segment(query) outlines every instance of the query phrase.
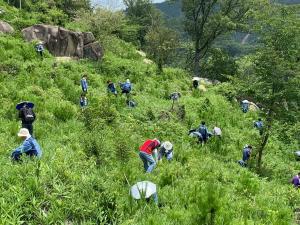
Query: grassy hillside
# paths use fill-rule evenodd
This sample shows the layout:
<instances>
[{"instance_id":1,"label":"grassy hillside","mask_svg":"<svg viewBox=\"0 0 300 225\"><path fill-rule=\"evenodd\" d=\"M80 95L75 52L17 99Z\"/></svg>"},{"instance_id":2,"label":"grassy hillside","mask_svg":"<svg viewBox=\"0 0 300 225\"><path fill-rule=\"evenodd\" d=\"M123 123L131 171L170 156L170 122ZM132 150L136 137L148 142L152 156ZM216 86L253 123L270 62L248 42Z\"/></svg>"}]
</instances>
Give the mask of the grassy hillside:
<instances>
[{"instance_id":1,"label":"grassy hillside","mask_svg":"<svg viewBox=\"0 0 300 225\"><path fill-rule=\"evenodd\" d=\"M158 75L154 66L145 64L132 46L114 38L106 41L104 61L97 63L85 60L60 63L55 67L56 59L47 53L44 60L38 59L32 44L25 43L17 34L13 36L0 36L0 79L2 106L0 110L1 125L0 160L0 224L152 224L163 225L186 224L228 224L232 225L251 224L293 224L293 211L299 204L298 192L292 188L288 181L300 167L293 159L291 154L297 143L286 145L275 136L267 147L264 159L265 177L259 177L252 171L251 164L249 169L241 168L236 162L241 156L242 147L247 143L256 146L258 139L258 132L252 128L252 121L258 117L256 113L242 114L237 104L228 102L222 94L231 87L227 84L207 88L209 92L203 93L192 90L190 76L181 70L166 68L163 74ZM16 118L15 104L23 100L32 100L36 105L37 120L34 125L35 135L43 150L42 160L25 160L20 164L13 164L9 159L11 151L21 143L16 136L21 123ZM154 137L174 143L175 159L170 163L164 161L150 174L145 174L138 156L138 148L145 139ZM135 202L128 196L129 188L125 176L131 185L138 181L149 180L157 184L161 207L143 202ZM188 138L187 131L199 125L201 120L205 120L211 130L216 121L223 130L224 137L221 144L212 139L204 148L196 144L194 139ZM130 78L134 86L133 98L140 104L134 109L128 109L125 104L125 97L106 95L106 80L121 81ZM88 95L89 103L88 109L82 112L79 106L79 98L81 91L79 81L83 73L88 74L90 86ZM170 111L171 103L166 97L173 91L180 91L183 96L180 100L180 105L185 105L185 111Z\"/></svg>"}]
</instances>

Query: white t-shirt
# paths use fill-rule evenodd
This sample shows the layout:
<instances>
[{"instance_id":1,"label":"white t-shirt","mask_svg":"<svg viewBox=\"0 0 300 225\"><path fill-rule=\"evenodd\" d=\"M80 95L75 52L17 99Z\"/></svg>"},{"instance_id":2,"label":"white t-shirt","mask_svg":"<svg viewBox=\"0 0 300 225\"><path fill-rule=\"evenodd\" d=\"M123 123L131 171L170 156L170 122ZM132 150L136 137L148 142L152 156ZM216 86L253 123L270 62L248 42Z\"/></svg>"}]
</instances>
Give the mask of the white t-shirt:
<instances>
[{"instance_id":1,"label":"white t-shirt","mask_svg":"<svg viewBox=\"0 0 300 225\"><path fill-rule=\"evenodd\" d=\"M220 136L222 135L222 132L220 128L218 127L214 127L213 132L215 135Z\"/></svg>"}]
</instances>

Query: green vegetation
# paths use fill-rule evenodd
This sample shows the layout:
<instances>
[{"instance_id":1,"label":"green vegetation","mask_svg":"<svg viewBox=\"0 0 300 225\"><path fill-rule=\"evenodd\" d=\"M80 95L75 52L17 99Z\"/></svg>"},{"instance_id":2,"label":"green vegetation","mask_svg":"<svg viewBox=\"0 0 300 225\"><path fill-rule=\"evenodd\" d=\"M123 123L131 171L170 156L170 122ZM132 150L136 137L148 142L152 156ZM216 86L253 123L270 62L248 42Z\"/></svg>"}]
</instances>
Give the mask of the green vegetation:
<instances>
[{"instance_id":1,"label":"green vegetation","mask_svg":"<svg viewBox=\"0 0 300 225\"><path fill-rule=\"evenodd\" d=\"M208 87L207 93L192 89L190 74L181 69L166 67L158 75L156 66L144 63L133 44L120 39L122 35L133 38L131 30L126 25L135 26L120 15L119 19L124 22L116 33L109 29L96 34L105 47L105 56L101 62L93 62L86 60L59 62L47 52L43 61L38 57L32 44L23 41L19 32L19 28L42 21L40 17L49 14L21 12L1 1L0 6L7 12L0 17L10 23L18 30L12 36L0 36L0 79L2 106L0 110L1 125L0 160L0 224L153 224L157 225L226 224L230 225L253 224L269 224L288 225L293 224L293 211L300 206L299 192L288 183L291 177L300 170L299 162L294 161L293 153L300 145L300 125L298 111L299 99L294 99L286 92L276 92L276 102L285 99L293 106L283 115L278 113L272 119L272 125L258 174L256 168L261 138L253 126L253 121L259 116L265 117L262 111L243 114L234 98L264 99L267 108L269 97L265 97L272 82L271 58L266 57L266 53L272 52L272 58L279 57L276 73L288 68L287 74L275 73L277 79L282 81L282 75L289 75L293 80L292 84L293 90L299 90L299 69L295 63L298 43L295 38L293 52L276 48L277 41L264 48L258 53L239 59L230 71L228 67L216 68L223 73L229 73L230 82ZM16 136L21 123L16 118L15 104L22 100L32 100L36 105L35 135L43 150L42 160L25 160L20 164L13 164L9 159L11 151L21 142ZM156 137L174 143L175 156L171 164L164 161L150 174L145 174L138 153L138 148L145 139ZM129 195L129 188L125 175L132 186L136 181L149 180L158 185L158 194L161 207L143 202L134 202ZM213 139L201 148L193 138L187 137L188 130L199 125L204 119L211 130L216 121L223 130L222 144ZM138 108L128 109L125 104L125 96L114 96L106 94L106 81L110 79L116 83L127 78L134 84L132 96L138 103ZM78 105L81 91L79 82L83 73L88 74L90 87L88 93L89 105L83 113ZM247 169L241 167L236 163L241 157L242 148L246 144L253 144L254 154ZM180 91L183 95L179 102L183 107L170 111L171 103L167 96L174 91ZM283 29L273 29L266 38L282 34L277 40L285 43L291 28L287 26ZM89 28L88 20L78 23L67 16L66 26L84 30ZM213 63L229 62L220 52L215 52L217 57L206 65L210 73ZM250 85L254 74L259 74L257 85L266 85L263 93L255 92L256 85ZM97 17L92 22L102 19L103 25L114 21ZM106 12L106 19L115 14ZM275 19L271 24L281 26ZM261 63L255 63L258 58ZM288 44L283 47L291 48Z\"/></svg>"}]
</instances>

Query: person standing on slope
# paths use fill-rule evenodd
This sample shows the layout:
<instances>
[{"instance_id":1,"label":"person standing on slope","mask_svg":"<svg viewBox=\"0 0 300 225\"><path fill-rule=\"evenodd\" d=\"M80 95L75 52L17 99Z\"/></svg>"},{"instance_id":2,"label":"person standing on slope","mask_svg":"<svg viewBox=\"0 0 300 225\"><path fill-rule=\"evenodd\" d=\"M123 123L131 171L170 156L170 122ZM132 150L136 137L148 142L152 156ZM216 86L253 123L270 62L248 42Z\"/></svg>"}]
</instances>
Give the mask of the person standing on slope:
<instances>
[{"instance_id":1,"label":"person standing on slope","mask_svg":"<svg viewBox=\"0 0 300 225\"><path fill-rule=\"evenodd\" d=\"M29 131L30 135L33 135L33 122L35 121L36 117L36 116L33 110L34 104L30 102L23 102L18 104L17 103L16 109L19 110L19 114L18 116L20 120L21 118L22 124L22 128L27 128Z\"/></svg>"},{"instance_id":2,"label":"person standing on slope","mask_svg":"<svg viewBox=\"0 0 300 225\"><path fill-rule=\"evenodd\" d=\"M148 173L151 173L155 167L156 166L157 158L157 149L160 145L160 141L157 139L152 139L154 140L149 139L145 141L141 147L140 145L139 151L140 149L139 155L143 163L145 171ZM153 156L154 154L154 158Z\"/></svg>"},{"instance_id":3,"label":"person standing on slope","mask_svg":"<svg viewBox=\"0 0 300 225\"><path fill-rule=\"evenodd\" d=\"M82 89L82 90L85 94L88 90L88 88L87 75L83 75L81 80L80 81Z\"/></svg>"},{"instance_id":4,"label":"person standing on slope","mask_svg":"<svg viewBox=\"0 0 300 225\"><path fill-rule=\"evenodd\" d=\"M197 130L197 132L199 132L201 134L202 138L202 144L207 142L207 141L209 137L209 133L204 121L202 121L201 124Z\"/></svg>"},{"instance_id":5,"label":"person standing on slope","mask_svg":"<svg viewBox=\"0 0 300 225\"><path fill-rule=\"evenodd\" d=\"M254 127L258 130L260 135L264 134L263 133L263 123L261 118L259 118L257 122L256 120L254 123Z\"/></svg>"},{"instance_id":6,"label":"person standing on slope","mask_svg":"<svg viewBox=\"0 0 300 225\"><path fill-rule=\"evenodd\" d=\"M249 160L252 153L252 146L250 145L245 145L243 149L243 151L242 160L239 160L238 162L241 166L246 167L247 165L248 160Z\"/></svg>"}]
</instances>

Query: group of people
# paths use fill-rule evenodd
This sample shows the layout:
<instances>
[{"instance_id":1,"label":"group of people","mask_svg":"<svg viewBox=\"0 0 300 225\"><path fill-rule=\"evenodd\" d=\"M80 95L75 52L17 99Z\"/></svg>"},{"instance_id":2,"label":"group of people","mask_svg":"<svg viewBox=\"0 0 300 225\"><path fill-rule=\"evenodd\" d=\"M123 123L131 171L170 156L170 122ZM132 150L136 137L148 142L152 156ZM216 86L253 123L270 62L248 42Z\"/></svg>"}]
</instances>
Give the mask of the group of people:
<instances>
[{"instance_id":1,"label":"group of people","mask_svg":"<svg viewBox=\"0 0 300 225\"><path fill-rule=\"evenodd\" d=\"M31 157L35 156L36 157L40 158L42 154L42 151L39 144L33 136L33 124L36 118L36 116L33 110L34 106L34 104L26 101L27 102L22 102L18 104L17 104L16 108L19 112L19 119L21 120L21 124L22 128L19 130L18 135L23 141L23 143L12 152L11 156L12 160L17 161L21 161L21 155L24 154Z\"/></svg>"},{"instance_id":2,"label":"group of people","mask_svg":"<svg viewBox=\"0 0 300 225\"><path fill-rule=\"evenodd\" d=\"M133 108L137 106L137 104L134 100L130 98L130 93L132 89L132 85L129 79L128 79L123 83L119 82L120 87L121 91L121 94L125 94L127 98L126 101L126 105L131 108ZM88 86L87 75L83 75L82 79L80 81L82 92L80 99L80 106L82 109L82 110L86 108L88 104L87 96ZM107 92L112 94L116 96L118 95L118 92L115 84L110 80L108 80L107 83Z\"/></svg>"},{"instance_id":3,"label":"group of people","mask_svg":"<svg viewBox=\"0 0 300 225\"><path fill-rule=\"evenodd\" d=\"M202 121L200 125L197 129L193 129L189 131L189 136L194 137L196 137L198 141L198 143L202 145L206 143L210 137L215 136L220 139L221 139L222 135L222 131L220 127L217 126L217 123L214 127L211 133L210 131L209 131L206 125L205 121Z\"/></svg>"}]
</instances>

